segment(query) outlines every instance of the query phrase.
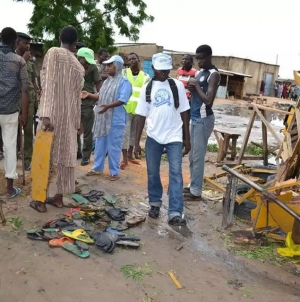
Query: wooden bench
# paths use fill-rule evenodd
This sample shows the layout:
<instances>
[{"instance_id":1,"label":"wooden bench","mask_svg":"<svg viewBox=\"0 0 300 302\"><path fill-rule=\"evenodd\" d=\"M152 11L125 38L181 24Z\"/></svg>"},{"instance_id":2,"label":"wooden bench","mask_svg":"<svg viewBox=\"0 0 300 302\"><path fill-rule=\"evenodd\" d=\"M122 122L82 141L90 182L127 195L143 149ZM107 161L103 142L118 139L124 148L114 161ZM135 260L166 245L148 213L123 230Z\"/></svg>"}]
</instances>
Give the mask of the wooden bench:
<instances>
[{"instance_id":1,"label":"wooden bench","mask_svg":"<svg viewBox=\"0 0 300 302\"><path fill-rule=\"evenodd\" d=\"M234 161L236 158L237 152L236 148L237 140L241 134L230 131L218 129L214 129L214 134L218 143L219 147L217 158L217 163L221 162L226 158L227 154L230 154L230 160Z\"/></svg>"}]
</instances>

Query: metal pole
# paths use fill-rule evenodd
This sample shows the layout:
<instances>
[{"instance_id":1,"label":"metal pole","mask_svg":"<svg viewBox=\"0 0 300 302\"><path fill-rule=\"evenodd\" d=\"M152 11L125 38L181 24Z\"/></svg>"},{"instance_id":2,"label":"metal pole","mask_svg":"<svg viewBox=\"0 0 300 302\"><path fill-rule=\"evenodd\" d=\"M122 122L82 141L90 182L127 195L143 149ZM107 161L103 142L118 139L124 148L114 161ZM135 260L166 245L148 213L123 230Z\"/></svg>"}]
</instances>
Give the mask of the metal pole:
<instances>
[{"instance_id":1,"label":"metal pole","mask_svg":"<svg viewBox=\"0 0 300 302\"><path fill-rule=\"evenodd\" d=\"M223 165L222 169L227 172L236 177L245 183L249 185L255 189L256 190L260 192L266 197L270 200L274 202L284 210L290 214L292 216L298 221L300 222L300 216L299 216L292 210L282 202L278 199L277 199L275 195L269 192L265 191L265 189L261 187L252 181L248 179L244 176L240 174L234 170L225 165Z\"/></svg>"}]
</instances>

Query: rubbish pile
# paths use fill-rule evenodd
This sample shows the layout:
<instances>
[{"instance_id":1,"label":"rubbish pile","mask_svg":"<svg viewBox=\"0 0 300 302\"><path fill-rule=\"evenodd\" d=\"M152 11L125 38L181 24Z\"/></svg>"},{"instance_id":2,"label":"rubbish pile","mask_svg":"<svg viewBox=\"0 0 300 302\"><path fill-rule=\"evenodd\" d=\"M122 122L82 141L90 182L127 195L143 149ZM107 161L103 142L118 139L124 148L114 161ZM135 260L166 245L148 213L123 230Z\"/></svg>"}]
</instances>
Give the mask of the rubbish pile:
<instances>
[{"instance_id":1,"label":"rubbish pile","mask_svg":"<svg viewBox=\"0 0 300 302\"><path fill-rule=\"evenodd\" d=\"M146 216L138 214L127 208L116 206L117 201L107 196L104 196L104 192L96 190L92 190L85 194L74 194L70 197L74 200L64 205L70 208L64 215L64 217L50 221L44 224L41 229L33 229L27 230L27 237L32 240L47 241L50 247L60 247L69 252L81 258L86 258L90 256L89 250L91 245L95 245L98 248L107 253L112 253L116 246L125 246L133 248L139 248L140 237L131 234L127 235L124 231L146 220Z\"/></svg>"}]
</instances>

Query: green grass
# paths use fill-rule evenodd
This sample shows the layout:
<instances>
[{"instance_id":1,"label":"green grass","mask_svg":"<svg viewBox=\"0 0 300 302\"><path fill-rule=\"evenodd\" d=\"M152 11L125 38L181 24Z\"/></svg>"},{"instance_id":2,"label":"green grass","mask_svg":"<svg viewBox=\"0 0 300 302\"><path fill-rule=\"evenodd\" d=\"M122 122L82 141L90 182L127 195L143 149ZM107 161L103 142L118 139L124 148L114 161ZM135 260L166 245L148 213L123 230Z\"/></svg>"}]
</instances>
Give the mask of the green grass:
<instances>
[{"instance_id":1,"label":"green grass","mask_svg":"<svg viewBox=\"0 0 300 302\"><path fill-rule=\"evenodd\" d=\"M259 156L263 154L263 149L260 147L250 143L250 144L247 145L245 152L245 154L257 156ZM208 152L217 153L219 149L218 145L214 143L207 145L207 150ZM237 152L238 152L242 149L239 147L236 148Z\"/></svg>"},{"instance_id":2,"label":"green grass","mask_svg":"<svg viewBox=\"0 0 300 302\"><path fill-rule=\"evenodd\" d=\"M132 278L135 282L139 283L142 281L143 277L147 275L151 275L152 271L149 264L147 262L143 267L139 265L133 264L135 265L125 265L121 267L121 270L123 274L126 278Z\"/></svg>"},{"instance_id":3,"label":"green grass","mask_svg":"<svg viewBox=\"0 0 300 302\"><path fill-rule=\"evenodd\" d=\"M23 225L22 218L20 217L8 217L7 220L7 222L11 225L14 230L20 230Z\"/></svg>"}]
</instances>

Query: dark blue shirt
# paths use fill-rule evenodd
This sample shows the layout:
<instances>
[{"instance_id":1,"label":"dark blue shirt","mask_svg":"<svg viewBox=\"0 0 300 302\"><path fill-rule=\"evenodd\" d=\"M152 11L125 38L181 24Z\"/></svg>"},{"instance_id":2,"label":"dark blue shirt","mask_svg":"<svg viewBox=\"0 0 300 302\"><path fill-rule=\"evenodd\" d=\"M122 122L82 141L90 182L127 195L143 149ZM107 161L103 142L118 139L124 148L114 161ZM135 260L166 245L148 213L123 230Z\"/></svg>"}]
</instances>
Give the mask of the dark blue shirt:
<instances>
[{"instance_id":1,"label":"dark blue shirt","mask_svg":"<svg viewBox=\"0 0 300 302\"><path fill-rule=\"evenodd\" d=\"M191 100L191 119L196 119L203 118L208 116L213 115L213 113L212 106L206 105L201 99L196 90L192 93ZM210 66L210 67L206 69L202 69L197 73L196 74L196 79L199 83L204 93L206 94L208 89L209 83L210 78L213 73L218 72L218 69L213 65Z\"/></svg>"},{"instance_id":2,"label":"dark blue shirt","mask_svg":"<svg viewBox=\"0 0 300 302\"><path fill-rule=\"evenodd\" d=\"M21 89L21 84L29 82L27 70L27 66L25 60L21 56L17 55L11 47L1 44L0 45L0 114L6 115L7 114L11 114L19 111L18 103L20 99Z\"/></svg>"}]
</instances>

